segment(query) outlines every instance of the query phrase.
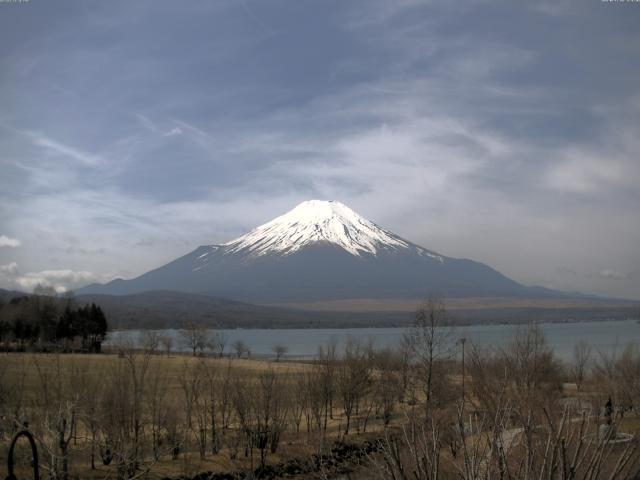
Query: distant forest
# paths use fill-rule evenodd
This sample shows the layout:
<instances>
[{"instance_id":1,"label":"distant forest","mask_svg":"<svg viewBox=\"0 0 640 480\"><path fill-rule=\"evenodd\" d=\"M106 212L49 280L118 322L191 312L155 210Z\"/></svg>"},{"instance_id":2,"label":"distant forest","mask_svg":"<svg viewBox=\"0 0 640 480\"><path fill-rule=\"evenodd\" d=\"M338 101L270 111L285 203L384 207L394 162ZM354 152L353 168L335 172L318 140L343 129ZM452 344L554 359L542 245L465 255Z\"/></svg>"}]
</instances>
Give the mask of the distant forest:
<instances>
[{"instance_id":1,"label":"distant forest","mask_svg":"<svg viewBox=\"0 0 640 480\"><path fill-rule=\"evenodd\" d=\"M25 310L30 318L30 324L40 324L36 333L23 343L56 342L60 345L79 350L86 349L91 335L84 337L85 327L65 331L64 323L53 337L51 319L45 315L44 320L33 320L43 314L39 303L53 301L56 326L68 305L71 310L78 310L80 305L95 305L107 319L111 330L124 329L182 329L194 324L212 328L324 328L393 327L409 327L414 320L414 311L313 311L277 306L255 305L212 296L173 291L151 291L119 296L98 294L68 295L64 298L57 297L51 301L52 294L38 290L32 295L41 299L20 300L20 308L16 308L17 297L32 298L31 294L0 289L0 327L0 342L16 338L15 331L5 331L11 329L16 317L16 310ZM449 321L458 325L485 324L517 324L549 322L620 320L639 317L640 305L633 302L621 302L619 306L611 305L560 308L518 307L467 309L453 309L448 312ZM78 314L81 319L92 315L84 311ZM68 334L77 339L76 343L68 341ZM83 347L81 338L87 338ZM84 322L77 319L75 324Z\"/></svg>"},{"instance_id":2,"label":"distant forest","mask_svg":"<svg viewBox=\"0 0 640 480\"><path fill-rule=\"evenodd\" d=\"M102 343L108 330L108 323L102 308L94 303L78 306L72 296L57 297L54 291L40 288L33 295L17 296L7 299L0 298L0 345L4 350L63 351L100 352Z\"/></svg>"},{"instance_id":3,"label":"distant forest","mask_svg":"<svg viewBox=\"0 0 640 480\"><path fill-rule=\"evenodd\" d=\"M149 291L136 294L118 296L94 294L78 295L75 299L80 303L94 303L101 306L108 318L112 329L146 329L185 328L192 323L212 328L343 328L376 327L409 327L416 317L413 311L314 311L291 308L251 304L205 295L171 291ZM528 308L524 307L468 309L448 310L448 318L457 325L486 324L524 324L532 322L554 322L620 320L639 317L640 305L629 302L614 306L609 305L565 308ZM416 299L416 309L419 303Z\"/></svg>"}]
</instances>

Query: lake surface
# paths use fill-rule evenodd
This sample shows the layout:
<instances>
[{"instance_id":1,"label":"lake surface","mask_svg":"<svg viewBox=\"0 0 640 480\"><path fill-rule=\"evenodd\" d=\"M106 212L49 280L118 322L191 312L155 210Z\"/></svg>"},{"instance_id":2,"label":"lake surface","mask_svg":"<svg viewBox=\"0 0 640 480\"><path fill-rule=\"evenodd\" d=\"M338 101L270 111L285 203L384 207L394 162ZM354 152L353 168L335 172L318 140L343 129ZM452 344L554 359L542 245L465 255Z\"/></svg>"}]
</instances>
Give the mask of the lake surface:
<instances>
[{"instance_id":1,"label":"lake surface","mask_svg":"<svg viewBox=\"0 0 640 480\"><path fill-rule=\"evenodd\" d=\"M227 329L215 330L223 333L227 339L226 353L231 353L233 341L241 340L247 345L253 356L272 356L272 347L276 344L284 344L288 349L287 358L313 358L317 353L320 346L336 340L339 347L344 345L349 337L366 342L371 339L376 347L380 348L397 346L406 332L407 328L353 328L349 329ZM567 361L571 359L574 346L581 341L587 342L596 350L606 353L619 352L630 343L640 344L640 324L636 319L622 321L600 321L577 323L553 323L539 324L544 332L548 343L558 357ZM507 344L519 327L515 325L477 325L456 327L450 332L450 339L452 343L463 337L477 346L500 348ZM144 331L134 330L112 332L104 344L108 345L125 340L139 346ZM180 330L159 330L160 335L168 335L174 338L173 351L187 350L181 343Z\"/></svg>"}]
</instances>

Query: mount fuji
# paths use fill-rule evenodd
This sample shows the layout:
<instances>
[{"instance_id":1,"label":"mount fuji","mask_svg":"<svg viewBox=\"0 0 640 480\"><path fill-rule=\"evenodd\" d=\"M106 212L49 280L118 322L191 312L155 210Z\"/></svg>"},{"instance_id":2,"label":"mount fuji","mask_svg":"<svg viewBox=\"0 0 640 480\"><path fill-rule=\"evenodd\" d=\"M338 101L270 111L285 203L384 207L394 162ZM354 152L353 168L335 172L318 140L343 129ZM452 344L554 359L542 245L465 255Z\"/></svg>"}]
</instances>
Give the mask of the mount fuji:
<instances>
[{"instance_id":1,"label":"mount fuji","mask_svg":"<svg viewBox=\"0 0 640 480\"><path fill-rule=\"evenodd\" d=\"M91 284L76 293L125 295L154 290L168 290L204 294L255 303L311 302L352 299L418 299L430 294L452 297L479 297L550 298L564 295L539 287L523 286L486 265L467 259L450 258L412 243L364 218L340 202L311 200L300 204L290 211L236 239L224 244L203 246L165 265L130 280L117 279L107 284Z\"/></svg>"}]
</instances>

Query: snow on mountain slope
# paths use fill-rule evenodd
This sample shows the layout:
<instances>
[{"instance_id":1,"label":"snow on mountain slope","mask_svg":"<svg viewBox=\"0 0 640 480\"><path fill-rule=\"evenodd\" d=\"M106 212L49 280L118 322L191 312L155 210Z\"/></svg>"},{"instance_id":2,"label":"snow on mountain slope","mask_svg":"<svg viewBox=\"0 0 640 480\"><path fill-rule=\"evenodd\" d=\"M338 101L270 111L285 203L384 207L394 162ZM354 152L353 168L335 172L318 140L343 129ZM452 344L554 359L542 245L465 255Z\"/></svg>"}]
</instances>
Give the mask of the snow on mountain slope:
<instances>
[{"instance_id":1,"label":"snow on mountain slope","mask_svg":"<svg viewBox=\"0 0 640 480\"><path fill-rule=\"evenodd\" d=\"M221 245L201 246L179 258L130 280L117 280L105 285L93 285L81 289L80 293L130 294L153 290L173 290L211 295L254 303L301 302L366 298L391 299L396 298L411 299L420 298L429 293L453 297L477 296L484 297L537 297L557 294L523 286L488 266L471 260L445 257L414 244L374 224L339 202L311 200L300 204L292 210L236 239Z\"/></svg>"},{"instance_id":2,"label":"snow on mountain slope","mask_svg":"<svg viewBox=\"0 0 640 480\"><path fill-rule=\"evenodd\" d=\"M430 256L440 261L444 260L439 255L418 247L383 229L361 216L345 205L336 201L309 200L301 203L290 211L240 237L221 246L226 253L246 253L259 256L269 254L289 255L313 243L325 242L338 246L355 256L366 254L376 255L383 250L417 249L420 254Z\"/></svg>"}]
</instances>

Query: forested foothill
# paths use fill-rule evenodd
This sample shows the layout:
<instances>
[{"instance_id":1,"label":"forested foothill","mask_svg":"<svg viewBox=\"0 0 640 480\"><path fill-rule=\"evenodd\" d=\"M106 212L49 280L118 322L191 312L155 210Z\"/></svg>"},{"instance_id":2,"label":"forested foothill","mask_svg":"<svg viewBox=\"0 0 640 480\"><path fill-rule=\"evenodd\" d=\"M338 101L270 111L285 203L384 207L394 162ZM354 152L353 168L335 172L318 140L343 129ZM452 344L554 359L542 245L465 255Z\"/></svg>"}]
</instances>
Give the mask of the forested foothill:
<instances>
[{"instance_id":1,"label":"forested foothill","mask_svg":"<svg viewBox=\"0 0 640 480\"><path fill-rule=\"evenodd\" d=\"M107 319L101 307L93 303L82 305L77 303L72 295L58 296L54 290L45 288L36 288L34 295L18 295L4 299L0 298L0 351L35 352L86 352L99 353L108 329Z\"/></svg>"},{"instance_id":2,"label":"forested foothill","mask_svg":"<svg viewBox=\"0 0 640 480\"><path fill-rule=\"evenodd\" d=\"M108 319L110 330L141 329L185 329L191 324L197 324L203 327L223 329L246 328L339 328L408 327L413 323L413 312L408 308L393 311L386 307L379 310L359 310L363 305L355 301L344 306L344 310L312 310L280 306L256 305L208 295L171 291L155 290L126 295L78 294L73 296L77 305L94 304L100 307ZM618 301L614 303L593 300L588 306L569 306L559 304L555 307L518 307L517 301L502 307L490 308L486 307L448 308L448 317L458 325L501 324L522 324L546 322L571 322L621 320L637 317L640 306L635 302ZM0 289L0 303L6 303L12 298L27 294Z\"/></svg>"}]
</instances>

